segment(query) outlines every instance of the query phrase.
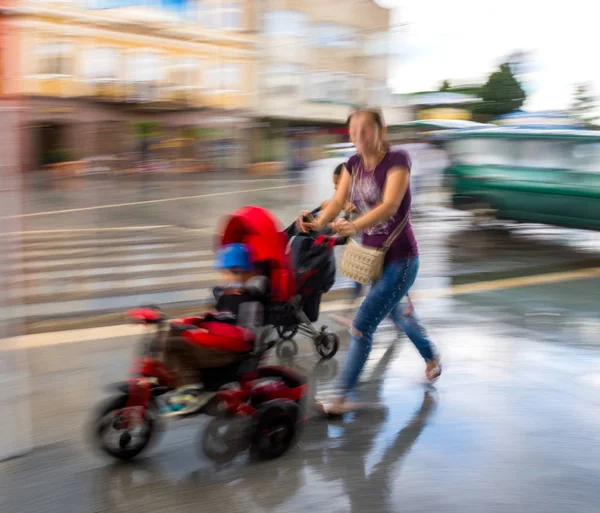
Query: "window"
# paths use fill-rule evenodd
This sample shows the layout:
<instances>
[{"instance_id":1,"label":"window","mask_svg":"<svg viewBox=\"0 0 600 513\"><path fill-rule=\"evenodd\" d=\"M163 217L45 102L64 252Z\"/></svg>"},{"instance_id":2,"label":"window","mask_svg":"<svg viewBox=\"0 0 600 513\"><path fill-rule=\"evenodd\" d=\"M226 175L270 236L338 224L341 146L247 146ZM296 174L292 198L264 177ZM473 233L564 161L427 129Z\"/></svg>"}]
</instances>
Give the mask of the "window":
<instances>
[{"instance_id":1,"label":"window","mask_svg":"<svg viewBox=\"0 0 600 513\"><path fill-rule=\"evenodd\" d=\"M306 36L308 24L306 15L298 11L286 10L278 10L276 11L269 11L264 13L262 19L262 29L264 33L270 36Z\"/></svg>"},{"instance_id":2,"label":"window","mask_svg":"<svg viewBox=\"0 0 600 513\"><path fill-rule=\"evenodd\" d=\"M299 96L302 90L303 70L301 66L290 64L279 64L268 67L264 75L264 84L265 90L269 95L286 96Z\"/></svg>"},{"instance_id":3,"label":"window","mask_svg":"<svg viewBox=\"0 0 600 513\"><path fill-rule=\"evenodd\" d=\"M518 152L517 165L530 168L563 169L570 167L571 162L569 162L572 149L570 143L560 141L538 140L517 140L519 141L512 141Z\"/></svg>"},{"instance_id":4,"label":"window","mask_svg":"<svg viewBox=\"0 0 600 513\"><path fill-rule=\"evenodd\" d=\"M71 64L71 60L72 46L67 43L48 43L39 47L38 51L39 59L39 73L43 75L68 75L72 73Z\"/></svg>"},{"instance_id":5,"label":"window","mask_svg":"<svg viewBox=\"0 0 600 513\"><path fill-rule=\"evenodd\" d=\"M575 164L574 168L581 171L594 172L600 172L600 143L585 143L575 145L573 149L573 159Z\"/></svg>"},{"instance_id":6,"label":"window","mask_svg":"<svg viewBox=\"0 0 600 513\"><path fill-rule=\"evenodd\" d=\"M241 64L225 64L213 66L206 71L205 78L205 86L209 94L226 93L232 93L239 92L241 83Z\"/></svg>"},{"instance_id":7,"label":"window","mask_svg":"<svg viewBox=\"0 0 600 513\"><path fill-rule=\"evenodd\" d=\"M114 79L118 77L118 51L113 48L96 48L84 52L84 59L82 64L84 77L91 80L99 80Z\"/></svg>"},{"instance_id":8,"label":"window","mask_svg":"<svg viewBox=\"0 0 600 513\"><path fill-rule=\"evenodd\" d=\"M313 41L315 45L320 47L343 48L352 48L356 46L356 39L353 31L349 28L333 23L318 23L313 26Z\"/></svg>"},{"instance_id":9,"label":"window","mask_svg":"<svg viewBox=\"0 0 600 513\"><path fill-rule=\"evenodd\" d=\"M361 103L364 96L365 82L365 78L360 75L353 75L348 77L347 88L346 86L347 101L354 103Z\"/></svg>"},{"instance_id":10,"label":"window","mask_svg":"<svg viewBox=\"0 0 600 513\"><path fill-rule=\"evenodd\" d=\"M168 71L168 80L172 88L189 89L199 87L199 78L198 74L199 70L199 65L197 60L190 58L179 61L170 67Z\"/></svg>"},{"instance_id":11,"label":"window","mask_svg":"<svg viewBox=\"0 0 600 513\"><path fill-rule=\"evenodd\" d=\"M244 28L242 3L238 2L229 2L216 4L207 2L206 0L200 0L197 4L197 18L199 24L206 28L217 30L221 29L226 30L240 30Z\"/></svg>"},{"instance_id":12,"label":"window","mask_svg":"<svg viewBox=\"0 0 600 513\"><path fill-rule=\"evenodd\" d=\"M516 145L518 141L514 141L498 139L470 138L472 139L460 139L451 142L449 147L454 161L459 164L478 166L493 165L512 166L516 165L516 161L518 149Z\"/></svg>"},{"instance_id":13,"label":"window","mask_svg":"<svg viewBox=\"0 0 600 513\"><path fill-rule=\"evenodd\" d=\"M128 75L131 81L138 82L154 82L162 80L164 77L164 60L158 53L137 53L132 55L129 60L129 64Z\"/></svg>"},{"instance_id":14,"label":"window","mask_svg":"<svg viewBox=\"0 0 600 513\"><path fill-rule=\"evenodd\" d=\"M310 99L318 101L346 102L349 101L348 86L349 77L346 73L325 71L320 70L314 73L312 77L311 84Z\"/></svg>"},{"instance_id":15,"label":"window","mask_svg":"<svg viewBox=\"0 0 600 513\"><path fill-rule=\"evenodd\" d=\"M229 30L239 30L243 28L243 16L241 4L238 2L230 2L230 3L219 4L219 13L220 23L219 28Z\"/></svg>"},{"instance_id":16,"label":"window","mask_svg":"<svg viewBox=\"0 0 600 513\"><path fill-rule=\"evenodd\" d=\"M384 105L389 104L391 100L388 87L385 80L373 80L369 82L368 91L368 103L375 105Z\"/></svg>"}]
</instances>

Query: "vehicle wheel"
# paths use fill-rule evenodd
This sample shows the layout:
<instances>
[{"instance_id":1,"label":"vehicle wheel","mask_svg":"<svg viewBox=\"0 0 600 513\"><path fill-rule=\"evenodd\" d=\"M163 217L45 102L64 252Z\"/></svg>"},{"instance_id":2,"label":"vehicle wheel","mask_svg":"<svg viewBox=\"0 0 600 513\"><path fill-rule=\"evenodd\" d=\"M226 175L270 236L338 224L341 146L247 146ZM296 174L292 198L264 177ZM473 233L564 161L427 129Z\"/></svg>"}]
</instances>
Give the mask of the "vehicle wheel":
<instances>
[{"instance_id":1,"label":"vehicle wheel","mask_svg":"<svg viewBox=\"0 0 600 513\"><path fill-rule=\"evenodd\" d=\"M292 326L277 326L276 330L278 335L280 339L285 340L292 340L298 332L298 325Z\"/></svg>"},{"instance_id":2,"label":"vehicle wheel","mask_svg":"<svg viewBox=\"0 0 600 513\"><path fill-rule=\"evenodd\" d=\"M221 416L212 419L207 426L203 433L201 446L204 453L210 460L220 463L224 463L232 460L238 455L249 447L251 440L251 435L250 428L252 424L249 417Z\"/></svg>"},{"instance_id":3,"label":"vehicle wheel","mask_svg":"<svg viewBox=\"0 0 600 513\"><path fill-rule=\"evenodd\" d=\"M315 345L316 349L320 356L324 359L329 359L333 357L337 353L339 346L339 339L338 335L334 333L330 333L326 332L318 337L315 341Z\"/></svg>"},{"instance_id":4,"label":"vehicle wheel","mask_svg":"<svg viewBox=\"0 0 600 513\"><path fill-rule=\"evenodd\" d=\"M281 456L291 447L296 439L296 427L300 412L300 408L297 403L291 401L276 400L268 402L254 414L254 433L252 439L251 451L254 457L263 460L270 460Z\"/></svg>"},{"instance_id":5,"label":"vehicle wheel","mask_svg":"<svg viewBox=\"0 0 600 513\"><path fill-rule=\"evenodd\" d=\"M154 438L159 427L158 413L154 405L145 413L142 425L129 429L122 426L123 419L122 410L127 407L127 395L121 395L107 400L99 406L93 420L93 431L95 445L101 450L112 457L125 461L131 460L143 451Z\"/></svg>"}]
</instances>

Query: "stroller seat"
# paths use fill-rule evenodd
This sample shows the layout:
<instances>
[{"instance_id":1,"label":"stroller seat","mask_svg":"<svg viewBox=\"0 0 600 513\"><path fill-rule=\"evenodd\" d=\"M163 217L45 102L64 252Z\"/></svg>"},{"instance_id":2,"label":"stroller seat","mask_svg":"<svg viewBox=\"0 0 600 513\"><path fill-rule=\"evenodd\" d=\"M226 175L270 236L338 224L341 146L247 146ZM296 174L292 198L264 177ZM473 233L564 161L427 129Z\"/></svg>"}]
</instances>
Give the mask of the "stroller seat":
<instances>
[{"instance_id":1,"label":"stroller seat","mask_svg":"<svg viewBox=\"0 0 600 513\"><path fill-rule=\"evenodd\" d=\"M227 322L222 322L211 317L208 319L201 317L186 318L175 321L171 325L175 330L180 332L182 337L188 342L195 346L202 347L216 351L222 352L243 353L249 352L253 349L256 337L253 331Z\"/></svg>"},{"instance_id":2,"label":"stroller seat","mask_svg":"<svg viewBox=\"0 0 600 513\"><path fill-rule=\"evenodd\" d=\"M223 352L243 353L252 351L256 338L255 332L250 329L236 325L239 306L247 301L267 302L268 298L268 279L264 276L257 276L252 278L241 288L241 292L234 295L228 296L226 287L216 288L214 292L217 302L217 312L209 313L199 317L190 317L177 320L171 324L172 329L180 332L186 341L196 346ZM230 297L233 301L225 301ZM228 307L226 311L221 310Z\"/></svg>"}]
</instances>

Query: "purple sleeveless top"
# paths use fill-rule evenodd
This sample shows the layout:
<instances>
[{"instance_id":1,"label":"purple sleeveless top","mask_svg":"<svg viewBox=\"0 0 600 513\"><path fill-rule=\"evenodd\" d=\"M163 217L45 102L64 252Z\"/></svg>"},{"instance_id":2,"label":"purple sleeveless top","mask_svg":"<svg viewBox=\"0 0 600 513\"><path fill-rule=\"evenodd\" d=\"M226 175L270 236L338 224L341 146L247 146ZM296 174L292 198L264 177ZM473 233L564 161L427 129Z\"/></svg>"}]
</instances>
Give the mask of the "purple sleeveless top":
<instances>
[{"instance_id":1,"label":"purple sleeveless top","mask_svg":"<svg viewBox=\"0 0 600 513\"><path fill-rule=\"evenodd\" d=\"M345 165L353 180L351 187L351 201L361 215L365 214L381 203L388 170L394 167L401 167L406 168L410 171L411 163L408 154L403 151L388 151L373 172L367 172L363 169L362 160L358 155L353 155ZM362 238L363 245L373 247L381 247L388 237L401 222L410 210L411 202L410 183L397 212L391 218L364 231ZM418 246L409 220L403 231L396 239L387 253L386 262L390 262L401 259L418 256Z\"/></svg>"}]
</instances>

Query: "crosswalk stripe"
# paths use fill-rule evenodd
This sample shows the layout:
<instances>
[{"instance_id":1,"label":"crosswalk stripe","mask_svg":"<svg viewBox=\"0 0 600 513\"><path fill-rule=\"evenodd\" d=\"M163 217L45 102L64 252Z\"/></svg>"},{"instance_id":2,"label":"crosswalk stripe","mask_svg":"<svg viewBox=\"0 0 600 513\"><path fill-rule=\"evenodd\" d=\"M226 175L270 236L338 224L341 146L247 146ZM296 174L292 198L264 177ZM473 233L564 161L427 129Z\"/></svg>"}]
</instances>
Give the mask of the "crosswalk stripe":
<instances>
[{"instance_id":1,"label":"crosswalk stripe","mask_svg":"<svg viewBox=\"0 0 600 513\"><path fill-rule=\"evenodd\" d=\"M53 280L62 280L84 278L95 278L100 279L104 276L113 275L128 275L152 272L170 271L177 272L183 270L189 270L211 268L215 265L213 260L199 260L198 261L178 262L154 264L148 264L130 265L114 267L90 267L77 270L70 269L66 270L50 271L29 273L12 279L19 282Z\"/></svg>"},{"instance_id":2,"label":"crosswalk stripe","mask_svg":"<svg viewBox=\"0 0 600 513\"><path fill-rule=\"evenodd\" d=\"M21 238L34 235L35 236L42 236L55 237L59 234L81 233L98 232L96 233L108 232L139 231L154 230L173 227L173 225L141 225L137 226L107 227L79 228L49 229L45 230L33 230L10 232L5 233L4 235L16 238Z\"/></svg>"},{"instance_id":3,"label":"crosswalk stripe","mask_svg":"<svg viewBox=\"0 0 600 513\"><path fill-rule=\"evenodd\" d=\"M79 239L59 241L54 240L42 241L21 241L21 247L22 251L26 252L49 248L65 248L83 246L95 247L106 244L131 244L138 245L164 243L171 243L172 240L143 238L138 236L128 238L98 239Z\"/></svg>"},{"instance_id":4,"label":"crosswalk stripe","mask_svg":"<svg viewBox=\"0 0 600 513\"><path fill-rule=\"evenodd\" d=\"M185 251L173 253L129 255L98 257L86 257L67 259L24 262L17 264L11 264L5 267L11 271L42 269L52 267L67 266L86 265L90 266L107 263L122 263L145 262L157 261L166 262L186 258L195 259L205 257L212 257L215 252L211 250L199 250L195 251Z\"/></svg>"},{"instance_id":5,"label":"crosswalk stripe","mask_svg":"<svg viewBox=\"0 0 600 513\"><path fill-rule=\"evenodd\" d=\"M202 273L173 276L158 276L139 278L126 278L118 281L114 280L103 281L75 282L69 285L67 292L64 285L60 283L40 284L32 284L26 287L27 294L44 295L54 295L62 293L74 293L83 292L96 293L104 291L108 292L127 291L142 287L157 287L162 285L169 286L197 283L212 282L216 283L219 277L217 273L212 272ZM22 292L18 290L9 291L9 296L16 297L20 297Z\"/></svg>"},{"instance_id":6,"label":"crosswalk stripe","mask_svg":"<svg viewBox=\"0 0 600 513\"><path fill-rule=\"evenodd\" d=\"M34 257L41 257L56 256L73 255L93 252L97 254L102 253L132 252L171 248L179 246L183 246L184 243L160 243L156 244L150 243L148 244L139 244L128 246L100 247L96 248L59 249L29 250L22 256L27 258Z\"/></svg>"}]
</instances>

